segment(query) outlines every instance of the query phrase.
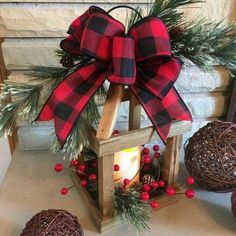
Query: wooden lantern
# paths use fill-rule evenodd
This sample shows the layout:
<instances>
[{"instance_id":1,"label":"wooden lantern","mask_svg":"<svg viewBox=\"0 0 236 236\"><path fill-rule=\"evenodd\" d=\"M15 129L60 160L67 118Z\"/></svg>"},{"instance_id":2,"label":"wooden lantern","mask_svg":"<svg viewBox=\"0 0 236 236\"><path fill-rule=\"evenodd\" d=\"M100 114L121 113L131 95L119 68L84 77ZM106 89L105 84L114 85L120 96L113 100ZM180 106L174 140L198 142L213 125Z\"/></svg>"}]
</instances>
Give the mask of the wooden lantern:
<instances>
[{"instance_id":1,"label":"wooden lantern","mask_svg":"<svg viewBox=\"0 0 236 236\"><path fill-rule=\"evenodd\" d=\"M129 148L137 147L150 142L153 138L153 135L155 131L153 127L140 128L141 105L139 103L129 90L124 88L124 86L111 84L108 93L99 125L96 134L91 134L90 146L98 156L98 203L97 205L85 188L81 187L78 180L78 175L73 171L71 171L71 175L80 193L84 196L84 200L87 202L93 219L95 224L99 230L101 232L115 226L120 223L118 219L114 219L112 215L112 211L114 203L114 198L113 194L114 190L114 174L113 170L114 162L114 158L116 153ZM164 162L164 174L163 178L167 183L169 185L176 186L176 182L179 168L179 156L183 133L191 128L191 121L175 121L171 126L167 141ZM129 112L129 131L121 133L117 135L112 135L118 113L119 107L122 101L130 101ZM167 206L179 200L177 196L174 198L166 198L158 199L162 207Z\"/></svg>"}]
</instances>

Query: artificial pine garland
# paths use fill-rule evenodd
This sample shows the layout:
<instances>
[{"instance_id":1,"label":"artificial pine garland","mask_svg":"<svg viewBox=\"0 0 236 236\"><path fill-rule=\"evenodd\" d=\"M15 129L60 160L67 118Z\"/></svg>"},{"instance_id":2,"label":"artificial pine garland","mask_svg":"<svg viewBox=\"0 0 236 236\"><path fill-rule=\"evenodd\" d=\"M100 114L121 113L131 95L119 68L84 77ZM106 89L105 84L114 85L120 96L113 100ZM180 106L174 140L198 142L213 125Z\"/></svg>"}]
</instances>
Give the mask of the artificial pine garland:
<instances>
[{"instance_id":1,"label":"artificial pine garland","mask_svg":"<svg viewBox=\"0 0 236 236\"><path fill-rule=\"evenodd\" d=\"M121 185L117 185L116 187L115 185L114 198L114 212L115 216L119 216L125 222L129 221L135 230L136 231L141 231L150 230L150 226L149 226L151 219L150 212L150 208L148 204L144 201L140 199L140 193L133 187L128 188L126 189Z\"/></svg>"},{"instance_id":2,"label":"artificial pine garland","mask_svg":"<svg viewBox=\"0 0 236 236\"><path fill-rule=\"evenodd\" d=\"M184 17L184 13L180 11L179 7L190 6L196 3L203 2L198 0L169 0L165 1L159 0L155 0L151 5L149 12L146 16L156 16L163 20L169 31L172 47L173 55L178 58L184 63L188 60L204 69L209 68L214 62L225 66L230 70L236 70L236 25L230 23L226 24L222 22L209 22L203 19L194 20L191 22L185 22ZM40 104L44 104L60 82L66 78L70 74L82 67L95 61L95 59L84 55L78 56L71 55L59 49L56 53L61 59L61 63L66 68L52 67L37 67L31 68L32 72L30 75L36 78L31 80L32 84L23 84L6 81L2 88L0 112L0 136L11 134L14 128L17 117L22 118L31 123L38 116ZM86 134L88 127L92 124L96 124L99 118L97 107L93 97L82 113L62 149L57 141L52 145L52 151L56 152L60 150L73 156L76 156L88 142ZM136 8L136 12L132 12L127 24L127 30L140 20L139 14L143 15L141 8ZM105 95L106 91L103 86L98 93ZM9 103L10 96L14 99Z\"/></svg>"}]
</instances>

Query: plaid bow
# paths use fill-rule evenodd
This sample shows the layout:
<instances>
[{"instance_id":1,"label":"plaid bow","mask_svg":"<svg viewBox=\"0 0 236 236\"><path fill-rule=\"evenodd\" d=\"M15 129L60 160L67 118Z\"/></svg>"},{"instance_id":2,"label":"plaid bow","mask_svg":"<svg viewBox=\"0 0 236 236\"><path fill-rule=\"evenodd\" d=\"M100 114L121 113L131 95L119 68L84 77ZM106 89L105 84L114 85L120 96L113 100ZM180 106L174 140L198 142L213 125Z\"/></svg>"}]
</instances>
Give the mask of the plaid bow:
<instances>
[{"instance_id":1,"label":"plaid bow","mask_svg":"<svg viewBox=\"0 0 236 236\"><path fill-rule=\"evenodd\" d=\"M172 120L192 120L191 115L188 109L175 89L173 85L178 77L181 67L179 61L171 55L171 49L169 37L164 23L158 17L151 17L145 18L137 23L125 35L125 27L103 10L97 7L91 7L88 11L73 21L68 31L70 35L61 42L61 48L70 53L76 55L86 55L96 59L95 62L81 68L69 75L54 91L39 115L38 120L46 120L55 119L55 128L59 141L64 144L72 128L88 101L107 78L112 83L127 85L140 102L149 117L161 139L165 142L170 128Z\"/></svg>"}]
</instances>

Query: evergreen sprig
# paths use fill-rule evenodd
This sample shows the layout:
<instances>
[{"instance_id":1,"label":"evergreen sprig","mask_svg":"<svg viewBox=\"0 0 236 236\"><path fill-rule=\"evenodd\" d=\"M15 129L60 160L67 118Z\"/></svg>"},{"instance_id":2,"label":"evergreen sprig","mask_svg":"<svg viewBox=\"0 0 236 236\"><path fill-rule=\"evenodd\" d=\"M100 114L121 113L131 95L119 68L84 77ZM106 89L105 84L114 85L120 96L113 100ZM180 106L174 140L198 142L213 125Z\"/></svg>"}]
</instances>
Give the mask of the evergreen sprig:
<instances>
[{"instance_id":1,"label":"evergreen sprig","mask_svg":"<svg viewBox=\"0 0 236 236\"><path fill-rule=\"evenodd\" d=\"M131 27L132 29L132 26L140 20L141 20L140 17L141 16L143 15L142 9L140 7L136 7L135 10L137 11L132 11L127 24L127 32Z\"/></svg>"},{"instance_id":2,"label":"evergreen sprig","mask_svg":"<svg viewBox=\"0 0 236 236\"><path fill-rule=\"evenodd\" d=\"M236 68L236 24L226 24L222 22L215 23L209 22L206 20L195 20L194 22L190 22L186 23L181 26L183 29L181 33L175 37L171 38L172 47L174 55L180 58L186 58L202 68L206 68L214 63L226 66L230 69L235 70Z\"/></svg>"},{"instance_id":3,"label":"evergreen sprig","mask_svg":"<svg viewBox=\"0 0 236 236\"><path fill-rule=\"evenodd\" d=\"M125 223L128 219L129 222L133 227L135 231L139 231L139 232L147 230L148 232L150 229L150 222L151 218L150 213L150 208L147 202L140 200L140 193L137 191L132 187L125 189L122 186L118 185L116 187L115 185L114 200L114 212L115 216L119 216Z\"/></svg>"},{"instance_id":4,"label":"evergreen sprig","mask_svg":"<svg viewBox=\"0 0 236 236\"><path fill-rule=\"evenodd\" d=\"M66 77L69 73L69 69L65 68L58 67L42 66L35 66L30 68L30 72L26 73L26 76L29 76L34 77L30 80L31 84L32 82L34 83L41 84L42 88L41 93L42 102L45 103L51 94L55 89Z\"/></svg>"},{"instance_id":5,"label":"evergreen sprig","mask_svg":"<svg viewBox=\"0 0 236 236\"><path fill-rule=\"evenodd\" d=\"M178 25L180 23L181 23L184 13L181 11L179 11L179 7L188 6L197 3L203 2L205 1L197 0L165 0L167 1L159 0L155 0L152 5L148 14L150 16L156 16L163 20L163 21L167 27L168 28Z\"/></svg>"},{"instance_id":6,"label":"evergreen sprig","mask_svg":"<svg viewBox=\"0 0 236 236\"><path fill-rule=\"evenodd\" d=\"M10 82L12 81L8 81L2 85L0 100L1 98L0 113L0 136L11 135L13 130L15 126L16 118L17 120L18 115L29 122L34 120L36 118L38 111L41 86L39 85L32 85ZM12 100L11 102L7 102L7 104L3 104L6 102L3 100Z\"/></svg>"}]
</instances>

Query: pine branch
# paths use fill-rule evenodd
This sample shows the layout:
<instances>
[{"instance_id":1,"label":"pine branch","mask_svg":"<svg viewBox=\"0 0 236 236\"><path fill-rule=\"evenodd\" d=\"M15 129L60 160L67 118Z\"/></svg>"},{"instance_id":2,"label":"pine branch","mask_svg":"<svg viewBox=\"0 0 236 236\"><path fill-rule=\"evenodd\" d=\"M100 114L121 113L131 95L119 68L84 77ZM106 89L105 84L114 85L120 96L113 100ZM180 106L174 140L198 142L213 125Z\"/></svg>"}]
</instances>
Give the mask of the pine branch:
<instances>
[{"instance_id":1,"label":"pine branch","mask_svg":"<svg viewBox=\"0 0 236 236\"><path fill-rule=\"evenodd\" d=\"M183 32L176 36L171 38L171 41L174 55L181 58L186 58L194 63L204 69L206 68L214 62L216 62L229 68L229 69L236 70L236 24L232 24L226 25L222 22L216 23L208 22L205 20L194 20L196 21L183 24Z\"/></svg>"},{"instance_id":2,"label":"pine branch","mask_svg":"<svg viewBox=\"0 0 236 236\"><path fill-rule=\"evenodd\" d=\"M199 0L165 0L167 1L159 0L155 0L150 10L148 15L151 16L156 16L163 20L168 29L169 28L177 25L182 22L181 21L183 17L184 13L179 11L179 7L187 6L192 4L204 2L205 1Z\"/></svg>"},{"instance_id":3,"label":"pine branch","mask_svg":"<svg viewBox=\"0 0 236 236\"><path fill-rule=\"evenodd\" d=\"M119 185L115 186L114 199L114 214L119 216L124 222L129 221L135 230L140 232L146 230L150 230L150 225L149 227L151 217L150 216L149 206L148 206L147 202L142 201L139 197L140 193L133 188L131 187L128 189L124 189L122 186Z\"/></svg>"},{"instance_id":4,"label":"pine branch","mask_svg":"<svg viewBox=\"0 0 236 236\"><path fill-rule=\"evenodd\" d=\"M14 100L5 105L2 103L0 107L0 136L11 135L15 125L16 120L19 115L28 121L33 121L36 117L38 113L38 106L40 95L41 85L30 85L15 83L8 80L3 86L2 84L2 89L1 100L8 99L12 98Z\"/></svg>"}]
</instances>

